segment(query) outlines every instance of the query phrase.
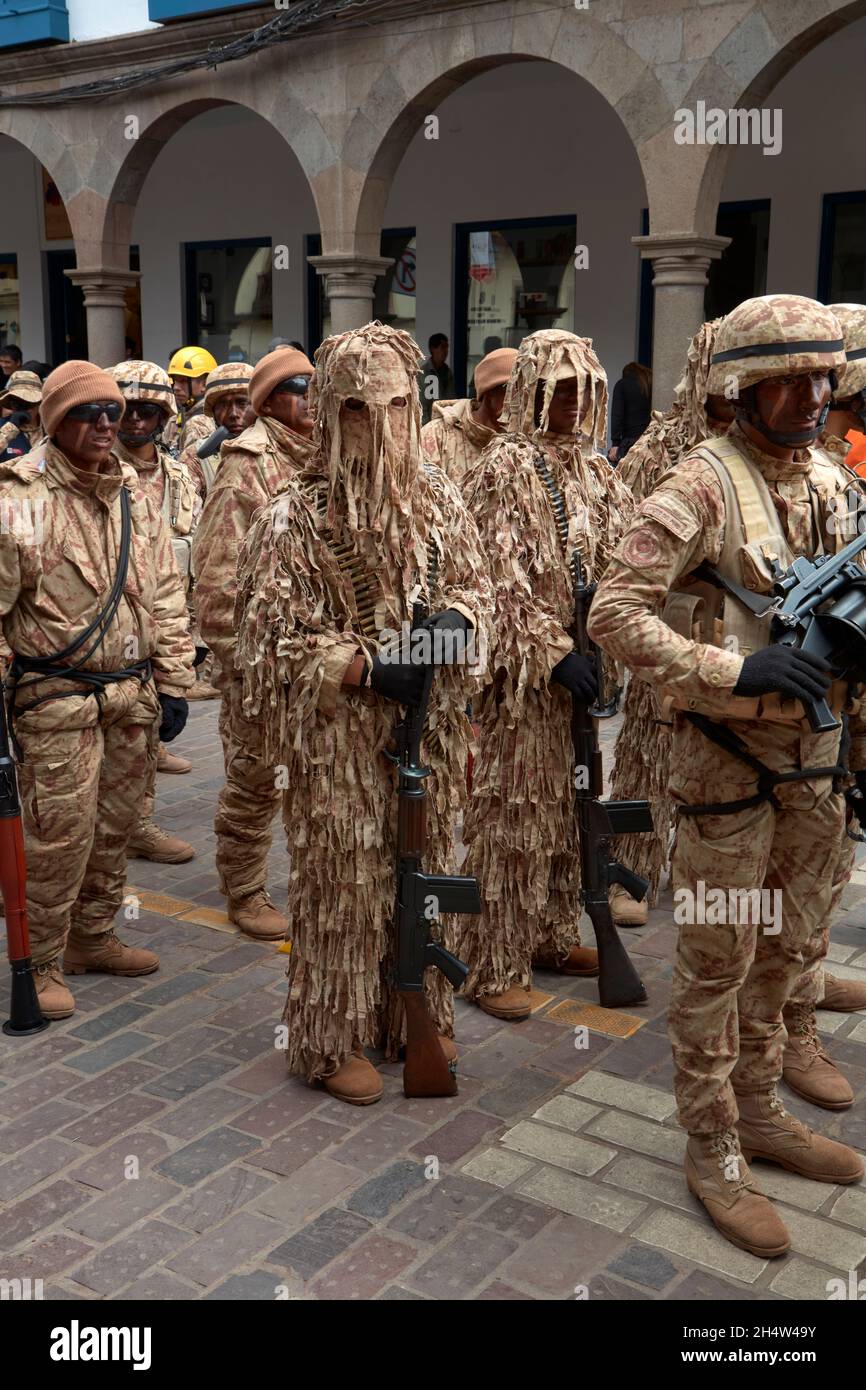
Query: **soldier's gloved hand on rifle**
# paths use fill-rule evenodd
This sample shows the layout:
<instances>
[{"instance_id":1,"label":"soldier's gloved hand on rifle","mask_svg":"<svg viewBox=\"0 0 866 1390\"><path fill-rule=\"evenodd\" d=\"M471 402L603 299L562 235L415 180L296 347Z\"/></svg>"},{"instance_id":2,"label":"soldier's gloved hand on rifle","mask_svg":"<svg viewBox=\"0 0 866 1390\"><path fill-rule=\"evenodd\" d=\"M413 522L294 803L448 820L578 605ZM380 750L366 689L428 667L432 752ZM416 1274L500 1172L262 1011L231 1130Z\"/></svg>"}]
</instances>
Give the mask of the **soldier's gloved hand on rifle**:
<instances>
[{"instance_id":1,"label":"soldier's gloved hand on rifle","mask_svg":"<svg viewBox=\"0 0 866 1390\"><path fill-rule=\"evenodd\" d=\"M449 609L430 616L423 621L421 627L432 633L464 633L470 630L472 625L465 615L454 609ZM434 635L432 659L434 665L453 664L459 659L460 644L452 639L436 640Z\"/></svg>"},{"instance_id":2,"label":"soldier's gloved hand on rifle","mask_svg":"<svg viewBox=\"0 0 866 1390\"><path fill-rule=\"evenodd\" d=\"M173 697L163 694L158 695L159 700L162 711L162 720L159 730L159 738L164 743L168 743L174 740L182 731L187 721L188 713L188 703L185 699Z\"/></svg>"},{"instance_id":3,"label":"soldier's gloved hand on rifle","mask_svg":"<svg viewBox=\"0 0 866 1390\"><path fill-rule=\"evenodd\" d=\"M746 657L733 694L739 696L756 696L776 692L787 698L811 701L821 699L829 689L832 679L832 668L821 658L786 645L771 645Z\"/></svg>"},{"instance_id":4,"label":"soldier's gloved hand on rifle","mask_svg":"<svg viewBox=\"0 0 866 1390\"><path fill-rule=\"evenodd\" d=\"M422 663L410 661L406 662L382 659L382 655L378 654L374 657L369 677L369 683L374 692L384 698L403 704L415 704L419 701L425 680L426 668Z\"/></svg>"},{"instance_id":5,"label":"soldier's gloved hand on rifle","mask_svg":"<svg viewBox=\"0 0 866 1390\"><path fill-rule=\"evenodd\" d=\"M551 680L561 685L580 700L587 702L594 700L597 694L597 678L594 661L573 650L555 666L551 673Z\"/></svg>"}]
</instances>

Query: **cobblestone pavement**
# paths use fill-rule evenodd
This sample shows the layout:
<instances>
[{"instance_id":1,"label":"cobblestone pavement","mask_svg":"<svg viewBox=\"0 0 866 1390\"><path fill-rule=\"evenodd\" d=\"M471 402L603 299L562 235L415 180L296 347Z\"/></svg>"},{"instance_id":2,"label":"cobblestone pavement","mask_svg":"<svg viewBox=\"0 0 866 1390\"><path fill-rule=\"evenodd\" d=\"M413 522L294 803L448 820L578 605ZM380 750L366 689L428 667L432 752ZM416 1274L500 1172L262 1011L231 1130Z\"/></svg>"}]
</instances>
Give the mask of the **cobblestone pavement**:
<instances>
[{"instance_id":1,"label":"cobblestone pavement","mask_svg":"<svg viewBox=\"0 0 866 1390\"><path fill-rule=\"evenodd\" d=\"M824 1299L827 1283L866 1261L866 1190L821 1186L760 1164L760 1180L779 1202L794 1242L792 1254L769 1263L736 1249L715 1233L686 1189L679 1167L685 1139L675 1123L665 1016L675 938L668 898L645 928L624 934L649 988L649 1004L617 1016L595 1011L596 985L538 972L535 1015L523 1025L507 1025L458 1000L461 1093L451 1100L404 1100L398 1066L383 1066L384 1100L372 1108L351 1108L287 1076L273 1042L284 995L285 954L242 939L225 919L213 865L212 814L222 775L215 704L193 706L189 726L175 747L195 761L192 775L159 777L159 822L195 843L197 859L183 866L130 863L130 892L140 891L141 915L119 925L124 937L160 951L161 971L145 980L75 977L76 1015L34 1038L0 1040L0 1277L42 1279L46 1299L418 1299L563 1300L585 1287L592 1299ZM786 1094L792 1112L866 1151L866 1016L821 1013L820 1024L857 1092L854 1108L834 1117ZM866 866L849 887L830 953L837 973L866 979ZM270 872L274 898L284 902L286 859L278 828ZM589 1049L576 1049L574 1027L589 1023Z\"/></svg>"}]
</instances>

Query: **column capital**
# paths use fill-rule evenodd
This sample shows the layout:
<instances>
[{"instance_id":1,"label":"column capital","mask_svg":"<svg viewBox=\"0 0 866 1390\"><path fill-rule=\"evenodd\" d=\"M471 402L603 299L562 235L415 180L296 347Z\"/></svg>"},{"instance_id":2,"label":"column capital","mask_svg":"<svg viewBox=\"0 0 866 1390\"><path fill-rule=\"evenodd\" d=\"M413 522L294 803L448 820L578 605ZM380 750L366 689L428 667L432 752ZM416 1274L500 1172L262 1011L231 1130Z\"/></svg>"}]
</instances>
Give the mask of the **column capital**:
<instances>
[{"instance_id":1,"label":"column capital","mask_svg":"<svg viewBox=\"0 0 866 1390\"><path fill-rule=\"evenodd\" d=\"M713 234L701 235L694 233L673 233L669 234L652 234L632 237L630 241L640 249L641 258L651 260L653 264L655 285L706 285L710 261L720 258L725 249L730 245L731 238Z\"/></svg>"},{"instance_id":2,"label":"column capital","mask_svg":"<svg viewBox=\"0 0 866 1390\"><path fill-rule=\"evenodd\" d=\"M331 298L357 298L360 292L366 292L372 295L376 279L387 271L394 263L393 258L356 255L350 252L342 252L307 257L308 261L320 276L326 276L328 292Z\"/></svg>"},{"instance_id":3,"label":"column capital","mask_svg":"<svg viewBox=\"0 0 866 1390\"><path fill-rule=\"evenodd\" d=\"M125 302L125 292L140 281L141 272L109 267L98 266L89 268L79 268L63 271L72 283L82 288L86 306L95 307L122 307Z\"/></svg>"}]
</instances>

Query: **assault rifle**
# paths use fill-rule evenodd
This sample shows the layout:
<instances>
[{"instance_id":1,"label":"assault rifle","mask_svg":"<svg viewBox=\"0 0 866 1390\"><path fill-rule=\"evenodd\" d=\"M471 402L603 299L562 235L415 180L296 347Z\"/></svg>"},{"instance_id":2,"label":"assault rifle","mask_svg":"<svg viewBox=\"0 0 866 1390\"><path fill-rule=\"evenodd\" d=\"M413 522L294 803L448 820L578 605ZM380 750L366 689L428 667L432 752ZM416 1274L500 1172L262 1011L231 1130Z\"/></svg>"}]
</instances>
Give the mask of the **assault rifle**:
<instances>
[{"instance_id":1,"label":"assault rifle","mask_svg":"<svg viewBox=\"0 0 866 1390\"><path fill-rule=\"evenodd\" d=\"M618 834L651 832L653 825L649 801L643 800L621 801L601 800L604 788L603 765L595 719L611 717L616 711L616 699L605 700L602 655L587 634L586 623L593 590L585 583L580 552L574 551L571 562L572 580L575 607L574 632L576 650L595 663L598 687L596 703L592 706L573 695L571 728L576 774L576 809L581 865L581 901L594 926L599 959L599 994L602 1007L613 1008L644 1002L648 996L613 922L609 901L609 884L620 883L637 901L645 898L649 883L611 857L611 840Z\"/></svg>"},{"instance_id":2,"label":"assault rifle","mask_svg":"<svg viewBox=\"0 0 866 1390\"><path fill-rule=\"evenodd\" d=\"M866 534L860 534L834 556L797 557L786 571L774 560L774 583L769 603L766 595L756 594L725 578L708 565L702 565L694 572L698 578L706 578L735 597L759 618L771 617L771 641L794 647L827 660L838 676L855 666L866 671L866 571L854 561L866 548ZM814 732L827 732L840 726L825 698L803 704L810 726Z\"/></svg>"},{"instance_id":3,"label":"assault rifle","mask_svg":"<svg viewBox=\"0 0 866 1390\"><path fill-rule=\"evenodd\" d=\"M457 1091L456 1074L446 1059L424 996L424 978L427 967L437 967L458 990L468 976L468 968L431 936L431 924L442 913L479 914L482 905L475 877L428 874L421 868L426 845L426 779L432 770L421 763L421 747L435 667L428 665L418 704L408 707L396 731L397 753L388 755L399 769L393 985L405 1004L407 1035L403 1080L406 1097L455 1095ZM426 610L418 603L413 610L413 630L420 626Z\"/></svg>"},{"instance_id":4,"label":"assault rifle","mask_svg":"<svg viewBox=\"0 0 866 1390\"><path fill-rule=\"evenodd\" d=\"M2 1026L2 1031L8 1035L27 1035L43 1030L50 1022L42 1016L32 974L26 901L26 872L20 803L15 768L10 751L5 699L6 691L5 682L0 681L0 886L5 907L8 958L11 966L10 1018Z\"/></svg>"},{"instance_id":5,"label":"assault rifle","mask_svg":"<svg viewBox=\"0 0 866 1390\"><path fill-rule=\"evenodd\" d=\"M224 425L216 428L196 449L196 454L199 459L204 459L210 457L219 452L221 446L229 436L229 431Z\"/></svg>"}]
</instances>

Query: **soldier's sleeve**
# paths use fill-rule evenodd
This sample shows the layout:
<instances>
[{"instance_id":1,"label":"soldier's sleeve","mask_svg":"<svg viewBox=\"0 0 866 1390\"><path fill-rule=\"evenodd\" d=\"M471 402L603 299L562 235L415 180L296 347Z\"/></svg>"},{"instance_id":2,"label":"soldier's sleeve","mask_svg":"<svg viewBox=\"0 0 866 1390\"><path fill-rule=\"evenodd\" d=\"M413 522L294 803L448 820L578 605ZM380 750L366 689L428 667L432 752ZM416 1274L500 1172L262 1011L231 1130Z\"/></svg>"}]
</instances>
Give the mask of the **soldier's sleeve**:
<instances>
[{"instance_id":1,"label":"soldier's sleeve","mask_svg":"<svg viewBox=\"0 0 866 1390\"><path fill-rule=\"evenodd\" d=\"M338 628L327 611L321 581L320 559L313 513L294 483L288 483L271 503L257 514L241 549L237 571L237 632L236 663L243 676L245 716L260 720L267 759L279 761L282 749L303 750L307 730L319 713L334 716L345 672L360 647L354 634Z\"/></svg>"},{"instance_id":2,"label":"soldier's sleeve","mask_svg":"<svg viewBox=\"0 0 866 1390\"><path fill-rule=\"evenodd\" d=\"M489 630L492 613L492 588L477 526L463 501L459 488L442 472L437 484L442 520L441 546L442 550L442 571L439 578L441 608L458 610L475 628L475 646L478 653L486 653L490 634Z\"/></svg>"},{"instance_id":3,"label":"soldier's sleeve","mask_svg":"<svg viewBox=\"0 0 866 1390\"><path fill-rule=\"evenodd\" d=\"M223 672L233 672L236 635L234 615L238 556L254 513L263 505L263 498L233 485L234 473L227 473L214 487L207 499L193 542L193 566L196 577L195 604L200 630L205 643L213 652Z\"/></svg>"},{"instance_id":4,"label":"soldier's sleeve","mask_svg":"<svg viewBox=\"0 0 866 1390\"><path fill-rule=\"evenodd\" d=\"M185 590L176 564L169 530L162 517L161 510L148 501L151 523L151 551L155 568L156 584L153 616L157 626L157 644L152 659L154 678L158 693L181 698L195 683L194 659L195 651L190 632Z\"/></svg>"},{"instance_id":5,"label":"soldier's sleeve","mask_svg":"<svg viewBox=\"0 0 866 1390\"><path fill-rule=\"evenodd\" d=\"M0 525L0 619L1 620L15 607L22 589L19 547L13 528L8 525ZM4 666L11 660L12 653L3 631L3 625L0 620L0 663ZM2 519L4 499L0 494L0 519Z\"/></svg>"},{"instance_id":6,"label":"soldier's sleeve","mask_svg":"<svg viewBox=\"0 0 866 1390\"><path fill-rule=\"evenodd\" d=\"M719 533L723 518L721 492L716 493L702 479L701 472L683 463L664 478L658 489L640 505L632 522L615 551L592 602L588 627L594 641L653 687L700 704L702 711L723 713L742 669L743 658L729 651L678 635L660 617L667 594L676 581L696 568L705 558L715 563L719 550L707 548L708 536Z\"/></svg>"},{"instance_id":7,"label":"soldier's sleeve","mask_svg":"<svg viewBox=\"0 0 866 1390\"><path fill-rule=\"evenodd\" d=\"M467 509L477 523L483 557L492 585L492 603L489 675L492 680L499 668L511 674L517 707L526 689L540 688L549 679L553 669L573 648L573 641L564 628L558 613L538 594L531 578L538 520L534 514L530 492L518 482L507 460L503 466L497 454L502 444L494 442L467 474L463 493Z\"/></svg>"},{"instance_id":8,"label":"soldier's sleeve","mask_svg":"<svg viewBox=\"0 0 866 1390\"><path fill-rule=\"evenodd\" d=\"M204 474L196 452L197 445L192 445L183 451L179 461L187 468L201 503L203 505L206 499L207 491Z\"/></svg>"}]
</instances>

